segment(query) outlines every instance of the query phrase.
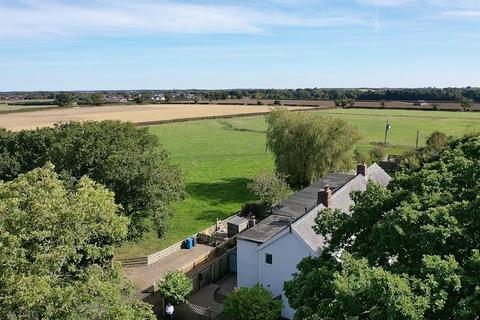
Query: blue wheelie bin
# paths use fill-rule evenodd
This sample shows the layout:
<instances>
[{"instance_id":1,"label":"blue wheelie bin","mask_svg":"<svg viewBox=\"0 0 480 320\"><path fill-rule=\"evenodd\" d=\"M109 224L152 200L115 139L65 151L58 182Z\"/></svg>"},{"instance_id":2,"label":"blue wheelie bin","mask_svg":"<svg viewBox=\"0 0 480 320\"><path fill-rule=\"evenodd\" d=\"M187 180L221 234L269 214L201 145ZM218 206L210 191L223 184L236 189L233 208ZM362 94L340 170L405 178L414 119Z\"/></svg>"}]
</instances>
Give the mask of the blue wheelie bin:
<instances>
[{"instance_id":1,"label":"blue wheelie bin","mask_svg":"<svg viewBox=\"0 0 480 320\"><path fill-rule=\"evenodd\" d=\"M186 238L185 243L186 250L187 249L192 249L193 247L193 240L190 236L189 238Z\"/></svg>"}]
</instances>

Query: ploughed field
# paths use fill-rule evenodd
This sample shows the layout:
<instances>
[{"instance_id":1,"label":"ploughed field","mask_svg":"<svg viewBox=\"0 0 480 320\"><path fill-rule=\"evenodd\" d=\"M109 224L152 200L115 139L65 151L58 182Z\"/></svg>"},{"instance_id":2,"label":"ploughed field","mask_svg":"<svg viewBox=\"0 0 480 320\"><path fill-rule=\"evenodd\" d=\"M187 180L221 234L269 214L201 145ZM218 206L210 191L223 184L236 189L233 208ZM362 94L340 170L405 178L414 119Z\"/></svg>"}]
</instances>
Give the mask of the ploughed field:
<instances>
[{"instance_id":1,"label":"ploughed field","mask_svg":"<svg viewBox=\"0 0 480 320\"><path fill-rule=\"evenodd\" d=\"M164 248L215 223L216 219L223 219L238 211L243 203L254 200L246 189L246 184L262 170L273 170L273 157L265 148L265 135L266 125L263 116L208 120L166 124L150 127L151 132L157 135L164 146L169 152L172 160L182 168L186 179L188 197L176 205L177 213L172 219L165 239L157 239L153 231L139 241L126 243L117 250L117 258L123 258L147 255ZM458 112L390 110L346 109L329 109L310 112L312 116L323 114L342 118L358 128L363 138L358 147L361 152L367 153L375 142L383 142L385 124L388 119L393 126L388 135L388 152L396 154L415 148L416 130L420 130L420 145L424 144L426 137L436 129L452 135L459 136L469 132L480 131L480 112Z\"/></svg>"},{"instance_id":2,"label":"ploughed field","mask_svg":"<svg viewBox=\"0 0 480 320\"><path fill-rule=\"evenodd\" d=\"M220 116L266 112L269 112L271 107L267 106L245 105L212 105L190 104L158 104L154 105L112 105L96 107L79 107L71 108L34 111L19 113L0 114L0 127L15 131L40 127L52 126L56 123L72 121L87 121L116 120L129 121L135 123L139 123L191 118L199 118L213 116Z\"/></svg>"}]
</instances>

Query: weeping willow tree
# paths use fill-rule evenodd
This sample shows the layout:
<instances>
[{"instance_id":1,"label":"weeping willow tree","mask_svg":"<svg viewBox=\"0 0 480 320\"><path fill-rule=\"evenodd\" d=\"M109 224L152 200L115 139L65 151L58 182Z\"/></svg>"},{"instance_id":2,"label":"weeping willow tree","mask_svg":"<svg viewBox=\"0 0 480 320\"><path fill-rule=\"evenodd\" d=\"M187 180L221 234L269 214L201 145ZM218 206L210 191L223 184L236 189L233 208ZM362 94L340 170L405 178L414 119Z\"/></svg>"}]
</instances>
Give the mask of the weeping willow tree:
<instances>
[{"instance_id":1,"label":"weeping willow tree","mask_svg":"<svg viewBox=\"0 0 480 320\"><path fill-rule=\"evenodd\" d=\"M354 148L360 137L358 131L345 121L337 118L316 115L311 113L299 112L290 112L284 108L279 108L271 112L267 117L267 147L274 155L276 168L281 173L287 176L288 183L295 188L300 188L308 185L315 180L333 171L341 171L351 169L355 161Z\"/></svg>"}]
</instances>

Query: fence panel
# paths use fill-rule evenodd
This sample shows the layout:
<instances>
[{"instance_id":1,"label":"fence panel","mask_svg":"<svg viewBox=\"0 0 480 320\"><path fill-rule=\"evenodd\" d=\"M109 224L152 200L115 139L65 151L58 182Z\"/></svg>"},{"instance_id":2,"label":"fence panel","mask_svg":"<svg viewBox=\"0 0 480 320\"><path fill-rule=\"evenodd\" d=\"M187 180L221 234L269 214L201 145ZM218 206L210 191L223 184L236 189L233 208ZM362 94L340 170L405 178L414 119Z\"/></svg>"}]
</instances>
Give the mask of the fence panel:
<instances>
[{"instance_id":1,"label":"fence panel","mask_svg":"<svg viewBox=\"0 0 480 320\"><path fill-rule=\"evenodd\" d=\"M175 315L175 319L180 320L212 320L216 318L210 309L187 302L186 304L178 305L176 309Z\"/></svg>"},{"instance_id":2,"label":"fence panel","mask_svg":"<svg viewBox=\"0 0 480 320\"><path fill-rule=\"evenodd\" d=\"M221 275L220 269L221 259L214 262L211 267L212 269L212 282L218 281L220 279Z\"/></svg>"}]
</instances>

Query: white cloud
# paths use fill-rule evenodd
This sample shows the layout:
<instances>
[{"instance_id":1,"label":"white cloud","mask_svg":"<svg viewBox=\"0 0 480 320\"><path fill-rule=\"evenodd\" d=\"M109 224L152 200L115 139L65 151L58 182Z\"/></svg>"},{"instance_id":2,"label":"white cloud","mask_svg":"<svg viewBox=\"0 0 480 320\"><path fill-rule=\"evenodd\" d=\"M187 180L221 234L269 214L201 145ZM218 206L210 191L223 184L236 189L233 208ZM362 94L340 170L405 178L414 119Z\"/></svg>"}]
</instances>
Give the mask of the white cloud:
<instances>
[{"instance_id":1,"label":"white cloud","mask_svg":"<svg viewBox=\"0 0 480 320\"><path fill-rule=\"evenodd\" d=\"M357 0L357 2L363 4L367 5L384 6L398 6L408 4L414 2L413 0Z\"/></svg>"},{"instance_id":2,"label":"white cloud","mask_svg":"<svg viewBox=\"0 0 480 320\"><path fill-rule=\"evenodd\" d=\"M153 0L133 1L120 0L116 1L108 0L84 1L79 4L69 4L53 0L40 0L21 1L22 5L14 6L0 5L0 37L74 36L95 32L99 34L148 33L257 33L266 31L271 26L284 26L317 27L350 24L367 24L359 15L332 14L328 12L305 14L298 14L272 10L263 10L253 6L200 4L189 4L171 1L157 1Z\"/></svg>"},{"instance_id":3,"label":"white cloud","mask_svg":"<svg viewBox=\"0 0 480 320\"><path fill-rule=\"evenodd\" d=\"M358 3L366 5L379 6L383 6L387 7L392 6L417 6L418 8L431 9L459 8L468 9L476 8L480 8L480 0L354 0Z\"/></svg>"},{"instance_id":4,"label":"white cloud","mask_svg":"<svg viewBox=\"0 0 480 320\"><path fill-rule=\"evenodd\" d=\"M476 18L476 17L480 18L480 9L479 11L469 10L464 10L462 11L448 11L444 12L445 17L446 16L455 17L469 17Z\"/></svg>"}]
</instances>

